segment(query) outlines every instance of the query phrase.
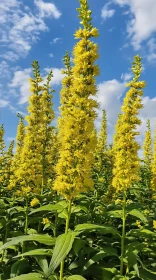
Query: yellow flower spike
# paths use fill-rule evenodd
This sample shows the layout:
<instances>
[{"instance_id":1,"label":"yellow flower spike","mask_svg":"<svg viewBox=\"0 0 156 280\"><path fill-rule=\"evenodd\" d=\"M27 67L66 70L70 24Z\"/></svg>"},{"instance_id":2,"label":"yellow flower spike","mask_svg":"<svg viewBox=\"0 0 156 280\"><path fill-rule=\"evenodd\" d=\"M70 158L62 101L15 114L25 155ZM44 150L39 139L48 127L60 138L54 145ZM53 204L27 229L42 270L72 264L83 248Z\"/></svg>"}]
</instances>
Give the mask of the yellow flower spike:
<instances>
[{"instance_id":1,"label":"yellow flower spike","mask_svg":"<svg viewBox=\"0 0 156 280\"><path fill-rule=\"evenodd\" d=\"M156 220L154 220L153 223L153 228L156 229Z\"/></svg>"},{"instance_id":2,"label":"yellow flower spike","mask_svg":"<svg viewBox=\"0 0 156 280\"><path fill-rule=\"evenodd\" d=\"M119 191L126 191L133 184L131 183L137 182L140 178L140 160L138 154L140 147L135 137L139 134L137 130L137 126L141 124L141 121L138 116L139 111L142 107L141 98L143 94L142 88L146 86L144 81L138 81L138 80L142 71L141 57L135 55L132 65L132 71L134 75L133 79L128 84L130 87L129 91L127 92L123 102L122 108L122 113L119 115L116 127L116 133L114 137L114 143L113 147L114 155L114 162L113 175L114 175L112 184L118 194Z\"/></svg>"},{"instance_id":3,"label":"yellow flower spike","mask_svg":"<svg viewBox=\"0 0 156 280\"><path fill-rule=\"evenodd\" d=\"M44 81L40 75L38 61L34 61L32 65L34 76L30 80L31 94L29 100L28 111L29 115L25 118L27 122L27 126L24 129L23 119L21 116L20 119L17 136L17 145L16 153L14 158L13 175L10 181L11 186L15 186L17 185L21 188L23 195L27 196L30 191L26 186L30 185L32 187L31 191L33 192L34 187L34 193L38 193L42 194L44 188L47 183L48 179L54 177L54 169L53 167L56 160L56 152L55 150L56 144L54 144L55 139L55 134L53 126L51 124L54 118L54 112L52 106L53 106L52 99L52 91L50 88L50 83L52 76L52 71L50 71L43 86L39 84Z\"/></svg>"},{"instance_id":4,"label":"yellow flower spike","mask_svg":"<svg viewBox=\"0 0 156 280\"><path fill-rule=\"evenodd\" d=\"M155 127L154 136L154 152L153 156L152 169L152 174L151 183L151 187L154 193L153 194L153 199L156 199L156 193L155 195L156 189L156 129Z\"/></svg>"},{"instance_id":5,"label":"yellow flower spike","mask_svg":"<svg viewBox=\"0 0 156 280\"><path fill-rule=\"evenodd\" d=\"M30 203L31 207L34 207L40 203L38 199L37 198L33 198Z\"/></svg>"},{"instance_id":6,"label":"yellow flower spike","mask_svg":"<svg viewBox=\"0 0 156 280\"><path fill-rule=\"evenodd\" d=\"M87 1L86 0L82 0L80 9L78 9L82 20L84 29L81 29L76 32L75 37L80 39L78 43L75 46L73 52L73 58L74 66L71 67L70 62L70 58L68 54L64 57L65 71L66 75L63 79L62 83L61 96L60 117L58 121L58 126L59 130L58 134L59 144L59 159L56 168L57 175L55 180L53 189L63 196L68 200L76 198L81 193L93 189L92 170L94 159L94 152L96 144L96 137L93 132L94 128L94 122L96 118L96 112L95 110L98 106L97 102L91 97L96 95L97 91L95 77L98 73L98 67L94 64L98 56L97 49L97 45L93 43L90 39L94 35L91 35L92 27L91 23L90 12L88 17L86 9L88 9L86 5ZM84 14L80 14L82 10L85 10ZM92 33L96 33L94 29Z\"/></svg>"},{"instance_id":7,"label":"yellow flower spike","mask_svg":"<svg viewBox=\"0 0 156 280\"><path fill-rule=\"evenodd\" d=\"M148 118L147 123L147 129L145 133L145 137L143 147L144 157L144 161L146 168L150 171L151 171L152 157L153 157L152 144L151 132L150 125L150 121Z\"/></svg>"}]
</instances>

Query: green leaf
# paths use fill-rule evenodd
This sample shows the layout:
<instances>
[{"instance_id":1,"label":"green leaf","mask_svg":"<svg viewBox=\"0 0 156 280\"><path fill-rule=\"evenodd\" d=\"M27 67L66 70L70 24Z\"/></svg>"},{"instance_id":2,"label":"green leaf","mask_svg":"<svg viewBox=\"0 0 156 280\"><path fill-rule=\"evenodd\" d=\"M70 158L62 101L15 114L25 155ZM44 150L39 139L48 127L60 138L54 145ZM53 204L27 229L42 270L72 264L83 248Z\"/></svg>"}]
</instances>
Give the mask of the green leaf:
<instances>
[{"instance_id":1,"label":"green leaf","mask_svg":"<svg viewBox=\"0 0 156 280\"><path fill-rule=\"evenodd\" d=\"M93 277L94 276L95 279L102 280L112 280L113 277L118 274L118 272L116 268L115 267L113 268L108 268L95 264L93 265L89 268L89 275L90 273Z\"/></svg>"},{"instance_id":2,"label":"green leaf","mask_svg":"<svg viewBox=\"0 0 156 280\"><path fill-rule=\"evenodd\" d=\"M55 239L48 235L47 234L43 235L35 234L31 234L33 235L28 235L15 237L13 238L2 246L0 247L0 251L1 251L8 248L13 245L16 245L25 241L35 241L43 244L48 245L50 246L55 244Z\"/></svg>"},{"instance_id":3,"label":"green leaf","mask_svg":"<svg viewBox=\"0 0 156 280\"><path fill-rule=\"evenodd\" d=\"M60 213L59 212L58 217L61 218L65 219L66 220L68 216L68 212L67 209L65 209Z\"/></svg>"},{"instance_id":4,"label":"green leaf","mask_svg":"<svg viewBox=\"0 0 156 280\"><path fill-rule=\"evenodd\" d=\"M130 230L127 234L127 236L131 235L132 236L136 236L143 237L147 238L145 237L154 237L154 232L151 231L147 229L133 229L135 230Z\"/></svg>"},{"instance_id":5,"label":"green leaf","mask_svg":"<svg viewBox=\"0 0 156 280\"><path fill-rule=\"evenodd\" d=\"M48 262L46 258L44 257L46 256L39 256L34 258L36 259L36 260L44 273L45 275L48 271Z\"/></svg>"},{"instance_id":6,"label":"green leaf","mask_svg":"<svg viewBox=\"0 0 156 280\"><path fill-rule=\"evenodd\" d=\"M128 252L127 256L128 262L128 266L129 268L133 267L139 277L139 273L137 261L137 257L135 253L131 251L132 252Z\"/></svg>"},{"instance_id":7,"label":"green leaf","mask_svg":"<svg viewBox=\"0 0 156 280\"><path fill-rule=\"evenodd\" d=\"M26 252L22 254L20 254L12 258L17 258L27 256L42 256L46 255L44 256L48 255L46 256L51 256L53 251L54 250L44 249L37 249L33 250Z\"/></svg>"},{"instance_id":8,"label":"green leaf","mask_svg":"<svg viewBox=\"0 0 156 280\"><path fill-rule=\"evenodd\" d=\"M51 274L51 273L55 271L55 270L65 258L71 249L74 241L75 235L75 233L71 231L71 232L66 233L61 235L57 237L56 242L54 249L53 254L49 267L48 273L46 275L48 278Z\"/></svg>"},{"instance_id":9,"label":"green leaf","mask_svg":"<svg viewBox=\"0 0 156 280\"><path fill-rule=\"evenodd\" d=\"M112 256L118 256L117 254L117 250L115 248L109 247L104 247L103 250L102 250L97 253L90 259L87 262L84 266L83 269L83 271L86 271L88 268L89 267L96 262L98 262L105 257Z\"/></svg>"},{"instance_id":10,"label":"green leaf","mask_svg":"<svg viewBox=\"0 0 156 280\"><path fill-rule=\"evenodd\" d=\"M134 251L136 252L134 253L139 253L140 252L144 249L145 245L144 243L135 242L131 242L133 243L130 243L127 245L125 247L127 253Z\"/></svg>"},{"instance_id":11,"label":"green leaf","mask_svg":"<svg viewBox=\"0 0 156 280\"><path fill-rule=\"evenodd\" d=\"M122 219L123 215L123 211L121 210L117 210L113 211L109 211L108 214L109 216L114 218L118 218Z\"/></svg>"},{"instance_id":12,"label":"green leaf","mask_svg":"<svg viewBox=\"0 0 156 280\"><path fill-rule=\"evenodd\" d=\"M42 279L43 280L43 275L36 273L28 273L30 274L25 274L15 277L8 279L9 280L41 280Z\"/></svg>"},{"instance_id":13,"label":"green leaf","mask_svg":"<svg viewBox=\"0 0 156 280\"><path fill-rule=\"evenodd\" d=\"M107 226L102 226L94 224L80 224L75 227L75 232L80 231L99 231L104 234L105 234L112 233L110 234L117 235L115 234L119 235L118 231L115 228Z\"/></svg>"},{"instance_id":14,"label":"green leaf","mask_svg":"<svg viewBox=\"0 0 156 280\"><path fill-rule=\"evenodd\" d=\"M29 269L28 260L26 260L22 259L24 260L19 260L14 263L13 264L11 267L11 272L10 276L13 277L17 276L28 271L26 270Z\"/></svg>"},{"instance_id":15,"label":"green leaf","mask_svg":"<svg viewBox=\"0 0 156 280\"><path fill-rule=\"evenodd\" d=\"M87 279L79 275L72 275L74 276L70 276L66 279L71 280L85 280Z\"/></svg>"},{"instance_id":16,"label":"green leaf","mask_svg":"<svg viewBox=\"0 0 156 280\"><path fill-rule=\"evenodd\" d=\"M77 205L76 206L72 206L71 211L71 213L77 213L81 211L82 211L86 213L88 212L88 210L85 206L81 206Z\"/></svg>"},{"instance_id":17,"label":"green leaf","mask_svg":"<svg viewBox=\"0 0 156 280\"><path fill-rule=\"evenodd\" d=\"M86 242L85 240L77 238L75 238L73 246L74 253L78 256L79 251L85 246Z\"/></svg>"},{"instance_id":18,"label":"green leaf","mask_svg":"<svg viewBox=\"0 0 156 280\"><path fill-rule=\"evenodd\" d=\"M132 216L134 216L140 219L142 222L147 223L147 220L143 213L136 209L132 209L134 210L131 210L128 214Z\"/></svg>"},{"instance_id":19,"label":"green leaf","mask_svg":"<svg viewBox=\"0 0 156 280\"><path fill-rule=\"evenodd\" d=\"M118 275L115 276L115 278L114 276L112 280L129 280L129 277Z\"/></svg>"},{"instance_id":20,"label":"green leaf","mask_svg":"<svg viewBox=\"0 0 156 280\"><path fill-rule=\"evenodd\" d=\"M60 211L64 210L67 206L67 204L63 203L58 203L54 205L52 204L45 205L38 208L32 211L29 215L31 215L35 213L43 211L47 211L51 212Z\"/></svg>"},{"instance_id":21,"label":"green leaf","mask_svg":"<svg viewBox=\"0 0 156 280\"><path fill-rule=\"evenodd\" d=\"M153 271L141 268L139 269L140 275L141 278L142 276L142 279L147 280L155 280L156 278L156 272L153 272Z\"/></svg>"}]
</instances>

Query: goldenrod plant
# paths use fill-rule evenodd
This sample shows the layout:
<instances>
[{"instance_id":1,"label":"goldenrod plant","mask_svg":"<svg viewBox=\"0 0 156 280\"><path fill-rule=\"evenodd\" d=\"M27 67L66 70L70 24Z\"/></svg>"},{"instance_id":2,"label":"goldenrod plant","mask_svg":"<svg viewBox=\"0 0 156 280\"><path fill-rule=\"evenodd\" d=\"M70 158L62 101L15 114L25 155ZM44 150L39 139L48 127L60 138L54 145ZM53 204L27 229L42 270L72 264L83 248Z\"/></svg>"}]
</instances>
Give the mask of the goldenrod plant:
<instances>
[{"instance_id":1,"label":"goldenrod plant","mask_svg":"<svg viewBox=\"0 0 156 280\"><path fill-rule=\"evenodd\" d=\"M156 128L154 131L154 151L153 155L152 168L152 174L151 183L151 187L153 191L153 197L155 200L156 196Z\"/></svg>"},{"instance_id":2,"label":"goldenrod plant","mask_svg":"<svg viewBox=\"0 0 156 280\"><path fill-rule=\"evenodd\" d=\"M61 98L62 104L60 109L61 117L59 122L60 138L60 156L56 166L57 176L54 185L54 190L65 197L69 201L68 216L66 223L66 234L68 230L71 211L71 203L79 194L87 191L93 189L92 171L94 158L93 151L96 144L96 139L93 133L96 114L95 110L98 106L96 101L91 97L96 95L97 91L95 77L100 74L98 66L94 64L98 57L99 57L98 52L97 44L91 41L91 37L98 37L98 30L92 26L91 20L91 12L89 8L87 0L80 0L80 8L77 9L79 13L80 22L83 28L79 28L74 35L79 41L75 46L73 52L73 67L71 68L68 55L66 54L64 60L67 77L64 78L62 84ZM64 262L62 262L60 272L60 280L63 280L63 272ZM65 97L67 101L65 103Z\"/></svg>"},{"instance_id":3,"label":"goldenrod plant","mask_svg":"<svg viewBox=\"0 0 156 280\"><path fill-rule=\"evenodd\" d=\"M150 170L151 168L153 155L152 144L151 130L150 125L150 120L148 119L146 124L147 126L147 130L145 131L145 135L143 147L144 159L145 166Z\"/></svg>"},{"instance_id":4,"label":"goldenrod plant","mask_svg":"<svg viewBox=\"0 0 156 280\"><path fill-rule=\"evenodd\" d=\"M143 107L142 103L143 89L145 86L145 82L139 80L142 70L141 56L134 56L134 61L132 64L132 68L133 78L129 83L128 81L127 87L130 87L124 99L123 104L121 108L122 113L119 116L115 138L114 147L114 158L113 179L112 183L115 191L123 193L123 199L122 222L123 220L122 228L121 247L120 270L120 274L123 275L124 271L125 245L125 239L126 217L126 203L127 191L132 185L134 183L139 181L140 161L138 153L140 146L135 138L140 134L137 130L137 126L141 124L138 114L139 114L139 110Z\"/></svg>"},{"instance_id":5,"label":"goldenrod plant","mask_svg":"<svg viewBox=\"0 0 156 280\"><path fill-rule=\"evenodd\" d=\"M16 193L16 188L18 184L18 178L16 174L17 173L19 168L20 168L21 160L21 155L24 142L25 131L24 118L21 114L18 113L17 116L19 119L18 128L17 126L16 142L15 153L13 159L11 163L11 168L10 166L11 171L10 180L9 179L8 189L10 190L14 189Z\"/></svg>"}]
</instances>

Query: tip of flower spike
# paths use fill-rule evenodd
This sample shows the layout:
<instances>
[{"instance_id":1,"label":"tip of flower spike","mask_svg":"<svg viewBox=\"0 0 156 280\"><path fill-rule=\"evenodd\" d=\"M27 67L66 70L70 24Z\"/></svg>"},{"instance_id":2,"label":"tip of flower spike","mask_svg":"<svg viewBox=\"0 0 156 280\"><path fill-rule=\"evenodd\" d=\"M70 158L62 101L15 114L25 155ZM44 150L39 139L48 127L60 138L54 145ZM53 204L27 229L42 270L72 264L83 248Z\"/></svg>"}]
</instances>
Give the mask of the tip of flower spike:
<instances>
[{"instance_id":1,"label":"tip of flower spike","mask_svg":"<svg viewBox=\"0 0 156 280\"><path fill-rule=\"evenodd\" d=\"M81 20L80 24L82 24L83 25L85 29L91 30L92 26L91 21L92 20L91 15L92 13L90 9L89 11L88 1L86 0L80 0L80 8L77 8L78 13L79 11L79 16L78 16Z\"/></svg>"}]
</instances>

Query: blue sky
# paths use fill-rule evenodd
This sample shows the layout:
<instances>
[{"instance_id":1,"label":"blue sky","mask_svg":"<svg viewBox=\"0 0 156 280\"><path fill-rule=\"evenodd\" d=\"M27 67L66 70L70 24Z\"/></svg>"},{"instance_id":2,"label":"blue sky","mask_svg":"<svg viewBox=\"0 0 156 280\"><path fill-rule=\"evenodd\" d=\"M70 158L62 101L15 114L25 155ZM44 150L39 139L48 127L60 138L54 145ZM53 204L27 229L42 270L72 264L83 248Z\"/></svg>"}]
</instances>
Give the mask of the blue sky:
<instances>
[{"instance_id":1,"label":"blue sky","mask_svg":"<svg viewBox=\"0 0 156 280\"><path fill-rule=\"evenodd\" d=\"M59 94L62 75L61 76L62 59L67 49L72 54L73 45L77 42L74 39L73 34L79 26L79 21L76 9L79 5L79 0L6 0L0 0L0 107L1 117L0 122L5 124L5 138L7 143L15 137L17 124L18 120L16 116L17 112L26 113L27 102L29 95L29 86L28 79L31 74L31 64L33 60L38 60L41 68L41 73L45 76L48 70L52 67L54 76L52 83L52 87L57 90L54 94L54 108L57 116L58 114ZM142 79L146 80L147 85L143 99L144 107L140 113L142 124L139 129L141 134L140 141L142 141L147 118L151 119L152 130L156 121L156 115L155 111L156 105L155 80L156 60L156 23L155 19L156 9L156 0L113 0L109 1L99 0L89 0L89 6L92 11L93 25L99 29L100 36L97 40L99 47L100 58L98 61L101 73L97 79L98 89L99 89L97 98L101 105L101 109L107 109L108 120L109 140L111 140L117 116L120 111L121 104L125 93L125 83L131 77L130 70L132 60L134 55L139 54L143 57L143 68ZM96 125L99 129L101 118L101 110L99 110Z\"/></svg>"}]
</instances>

